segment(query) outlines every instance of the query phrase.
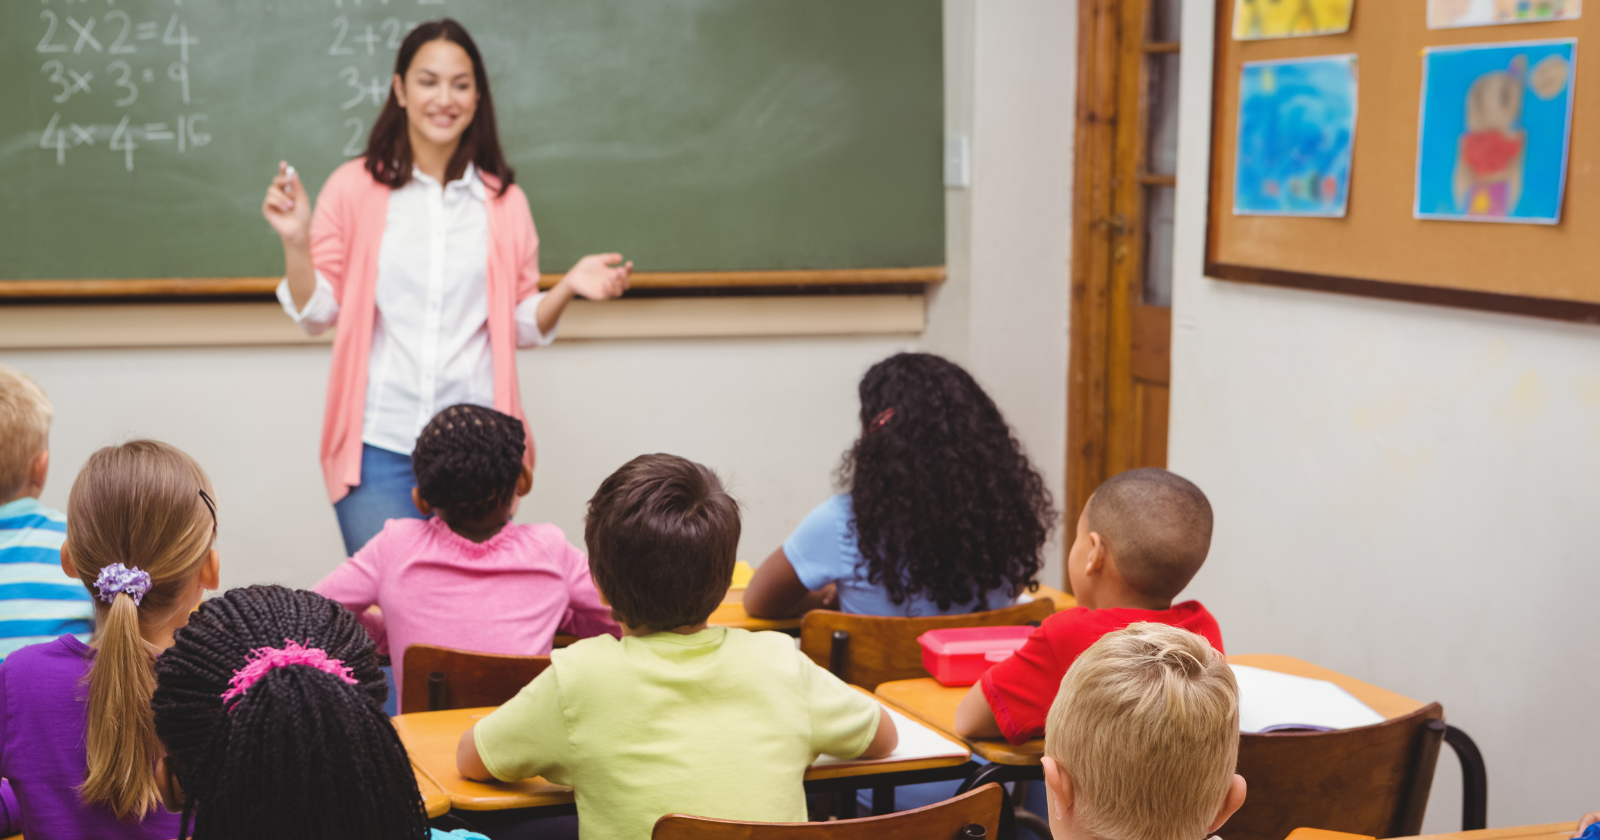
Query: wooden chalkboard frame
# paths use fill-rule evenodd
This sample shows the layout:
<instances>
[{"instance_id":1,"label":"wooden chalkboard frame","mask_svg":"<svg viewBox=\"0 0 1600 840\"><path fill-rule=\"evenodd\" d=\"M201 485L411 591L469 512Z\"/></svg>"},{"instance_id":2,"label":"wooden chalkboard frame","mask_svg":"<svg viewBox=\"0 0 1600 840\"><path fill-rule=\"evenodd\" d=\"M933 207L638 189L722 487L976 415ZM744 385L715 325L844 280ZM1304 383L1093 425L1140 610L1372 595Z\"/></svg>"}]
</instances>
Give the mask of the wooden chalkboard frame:
<instances>
[{"instance_id":1,"label":"wooden chalkboard frame","mask_svg":"<svg viewBox=\"0 0 1600 840\"><path fill-rule=\"evenodd\" d=\"M1233 142L1223 142L1221 128L1232 116L1224 113L1223 86L1237 84L1236 76L1231 70L1235 54L1232 27L1233 0L1213 0L1215 25L1212 58L1211 109L1206 238L1204 272L1207 277L1248 284L1281 287L1585 323L1600 323L1600 303L1341 275L1289 270L1267 265L1247 265L1218 259L1218 214L1231 213L1231 184L1223 182L1225 159L1235 153ZM1472 40L1484 42L1509 41L1548 37L1534 23L1475 28L1484 36ZM1306 55L1358 52L1347 46L1307 50ZM1361 23L1362 0L1358 0L1352 30ZM1360 185L1352 185L1352 213L1356 212L1354 192ZM1579 132L1574 124L1573 148L1577 147ZM1314 43L1320 36L1292 40ZM1534 34L1506 37L1517 30ZM1600 14L1596 8L1589 15Z\"/></svg>"},{"instance_id":2,"label":"wooden chalkboard frame","mask_svg":"<svg viewBox=\"0 0 1600 840\"><path fill-rule=\"evenodd\" d=\"M713 290L721 294L757 293L778 287L807 289L870 288L921 286L942 282L947 274L944 266L897 268L694 272L637 272L632 279L632 288L665 295ZM161 300L202 298L251 300L272 298L280 277L234 277L230 278L76 279L0 281L0 305L52 301L127 299ZM542 274L540 288L551 288L562 278L562 274Z\"/></svg>"}]
</instances>

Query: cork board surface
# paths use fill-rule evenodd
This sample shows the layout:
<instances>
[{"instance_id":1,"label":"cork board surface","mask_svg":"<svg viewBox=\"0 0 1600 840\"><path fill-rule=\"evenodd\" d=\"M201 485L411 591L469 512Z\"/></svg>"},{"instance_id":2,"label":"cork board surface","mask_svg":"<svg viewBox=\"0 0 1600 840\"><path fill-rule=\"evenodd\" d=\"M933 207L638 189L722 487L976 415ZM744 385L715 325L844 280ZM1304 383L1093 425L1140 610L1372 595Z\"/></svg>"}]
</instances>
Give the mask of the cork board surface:
<instances>
[{"instance_id":1,"label":"cork board surface","mask_svg":"<svg viewBox=\"0 0 1600 840\"><path fill-rule=\"evenodd\" d=\"M1345 34L1242 42L1232 40L1234 0L1217 0L1208 275L1273 283L1275 275L1342 279L1600 305L1600 1L1579 20L1436 30L1427 29L1425 0L1357 0L1351 29ZM1416 220L1413 214L1424 47L1578 38L1572 126L1565 197L1559 225L1545 225ZM1240 71L1245 62L1342 54L1359 55L1359 111L1354 144L1348 216L1342 219L1234 215L1232 211Z\"/></svg>"}]
</instances>

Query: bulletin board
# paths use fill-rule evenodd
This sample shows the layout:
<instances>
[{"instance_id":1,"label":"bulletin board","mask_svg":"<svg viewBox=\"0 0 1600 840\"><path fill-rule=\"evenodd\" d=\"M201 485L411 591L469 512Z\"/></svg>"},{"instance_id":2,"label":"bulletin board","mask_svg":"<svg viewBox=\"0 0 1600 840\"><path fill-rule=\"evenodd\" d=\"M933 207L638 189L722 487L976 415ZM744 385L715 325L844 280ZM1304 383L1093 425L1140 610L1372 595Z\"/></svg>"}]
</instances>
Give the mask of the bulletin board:
<instances>
[{"instance_id":1,"label":"bulletin board","mask_svg":"<svg viewBox=\"0 0 1600 840\"><path fill-rule=\"evenodd\" d=\"M1298 287L1600 323L1600 0L1590 0L1583 16L1575 20L1429 30L1425 0L1356 0L1350 30L1340 34L1236 42L1232 37L1235 0L1217 0L1207 275L1220 279ZM1559 223L1546 225L1414 219L1425 47L1577 38L1572 86L1571 133L1564 196ZM1241 73L1245 63L1340 54L1357 55L1359 98L1345 218L1236 215L1234 209Z\"/></svg>"}]
</instances>

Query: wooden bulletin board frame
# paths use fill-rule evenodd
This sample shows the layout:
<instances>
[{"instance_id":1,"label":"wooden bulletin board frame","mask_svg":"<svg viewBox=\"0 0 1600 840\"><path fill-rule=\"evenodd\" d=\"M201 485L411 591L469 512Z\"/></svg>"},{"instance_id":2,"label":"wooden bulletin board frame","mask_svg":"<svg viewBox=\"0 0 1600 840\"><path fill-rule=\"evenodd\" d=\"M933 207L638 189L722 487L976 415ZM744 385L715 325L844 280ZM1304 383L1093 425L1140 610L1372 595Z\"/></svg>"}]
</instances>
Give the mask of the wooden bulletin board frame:
<instances>
[{"instance_id":1,"label":"wooden bulletin board frame","mask_svg":"<svg viewBox=\"0 0 1600 840\"><path fill-rule=\"evenodd\" d=\"M1216 0L1216 17L1206 275L1214 278L1579 321L1600 323L1600 0L1592 0L1579 20L1435 30L1426 28L1426 0L1355 0L1352 27L1345 34L1238 42L1232 39L1234 0ZM1578 37L1572 129L1565 195L1559 225L1541 225L1419 220L1412 218L1424 47L1552 39ZM1342 54L1359 55L1359 100L1348 216L1342 219L1232 215L1240 73L1243 62Z\"/></svg>"}]
</instances>

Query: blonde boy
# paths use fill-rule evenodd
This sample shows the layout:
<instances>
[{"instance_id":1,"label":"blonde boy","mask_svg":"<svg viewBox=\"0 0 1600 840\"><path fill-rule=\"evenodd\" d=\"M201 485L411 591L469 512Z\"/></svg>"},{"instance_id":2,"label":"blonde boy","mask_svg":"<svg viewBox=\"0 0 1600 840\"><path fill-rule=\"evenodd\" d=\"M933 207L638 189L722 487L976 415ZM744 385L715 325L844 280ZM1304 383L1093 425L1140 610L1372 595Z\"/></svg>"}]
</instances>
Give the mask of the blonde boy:
<instances>
[{"instance_id":1,"label":"blonde boy","mask_svg":"<svg viewBox=\"0 0 1600 840\"><path fill-rule=\"evenodd\" d=\"M1244 803L1246 781L1234 772L1239 741L1237 688L1233 674L1220 655L1201 636L1164 624L1138 623L1103 637L1073 663L1048 714L1043 768L1049 801L1050 825L1055 840L1201 840L1217 830Z\"/></svg>"},{"instance_id":2,"label":"blonde boy","mask_svg":"<svg viewBox=\"0 0 1600 840\"><path fill-rule=\"evenodd\" d=\"M54 412L47 397L34 381L15 369L0 365L0 568L6 573L0 577L0 659L25 646L53 640L66 633L87 641L92 630L93 606L85 587L78 580L64 575L59 550L65 537L65 516L60 512L46 507L37 500L45 485L49 464L48 435Z\"/></svg>"}]
</instances>

